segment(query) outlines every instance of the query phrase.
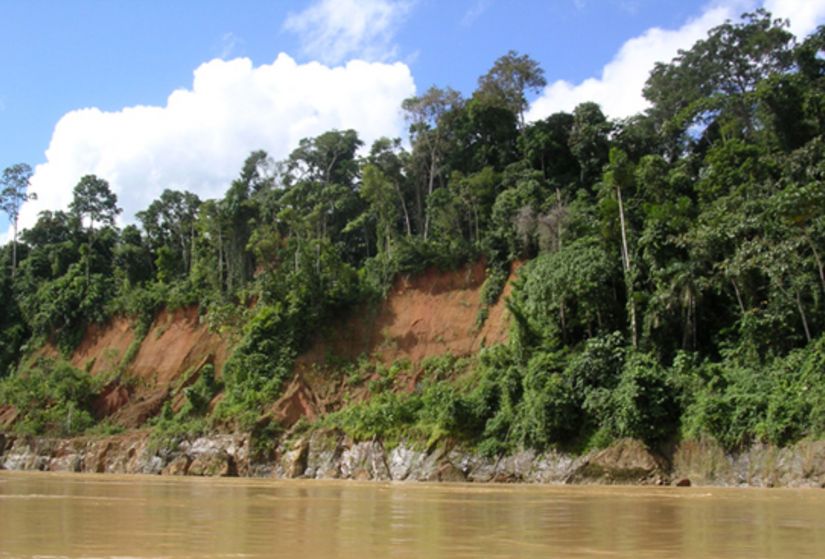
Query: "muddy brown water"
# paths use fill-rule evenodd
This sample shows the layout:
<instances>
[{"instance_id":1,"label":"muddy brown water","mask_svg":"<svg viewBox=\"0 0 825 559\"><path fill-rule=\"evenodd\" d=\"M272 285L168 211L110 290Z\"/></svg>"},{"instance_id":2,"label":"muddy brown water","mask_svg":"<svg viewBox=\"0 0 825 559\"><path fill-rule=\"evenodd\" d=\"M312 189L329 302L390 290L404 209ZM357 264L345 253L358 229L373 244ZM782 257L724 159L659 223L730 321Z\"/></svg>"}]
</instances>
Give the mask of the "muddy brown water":
<instances>
[{"instance_id":1,"label":"muddy brown water","mask_svg":"<svg viewBox=\"0 0 825 559\"><path fill-rule=\"evenodd\" d=\"M186 479L0 472L0 557L257 558L474 558L485 557L576 558L580 557L675 558L786 558L825 557L825 492L814 490L608 487L567 487L442 484L390 484L347 482Z\"/></svg>"}]
</instances>

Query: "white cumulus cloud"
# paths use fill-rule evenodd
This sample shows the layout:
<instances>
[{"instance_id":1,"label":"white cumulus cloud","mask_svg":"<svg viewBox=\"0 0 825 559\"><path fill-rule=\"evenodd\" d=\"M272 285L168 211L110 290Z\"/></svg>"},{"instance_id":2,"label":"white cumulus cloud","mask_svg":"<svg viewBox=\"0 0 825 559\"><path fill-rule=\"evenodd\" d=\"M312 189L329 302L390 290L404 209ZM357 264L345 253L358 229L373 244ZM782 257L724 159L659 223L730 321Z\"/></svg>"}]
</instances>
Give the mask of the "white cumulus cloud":
<instances>
[{"instance_id":1,"label":"white cumulus cloud","mask_svg":"<svg viewBox=\"0 0 825 559\"><path fill-rule=\"evenodd\" d=\"M30 188L39 198L23 206L20 219L21 227L31 226L41 210L65 209L71 200L73 187L84 174L95 174L109 181L128 222L166 188L191 190L203 198L220 196L240 171L242 163L252 150L263 149L278 160L286 157L302 138L314 136L331 129L355 128L367 145L382 135L399 136L405 131L400 102L416 92L409 68L401 63L389 64L352 61L343 66L331 68L316 62L301 65L285 54L280 54L273 63L255 67L249 59L213 60L196 68L191 88L173 91L164 106L136 106L109 113L93 107L66 113L56 125L44 162L36 167Z\"/></svg>"},{"instance_id":2,"label":"white cumulus cloud","mask_svg":"<svg viewBox=\"0 0 825 559\"><path fill-rule=\"evenodd\" d=\"M776 17L790 20L790 29L797 37L802 38L815 30L817 26L825 23L825 0L765 0L764 7Z\"/></svg>"},{"instance_id":3,"label":"white cumulus cloud","mask_svg":"<svg viewBox=\"0 0 825 559\"><path fill-rule=\"evenodd\" d=\"M611 117L617 118L629 116L644 110L648 105L641 93L649 74L656 62L667 62L677 55L678 49L686 49L705 36L709 29L739 14L730 7L721 5L710 8L678 29L668 30L655 27L625 42L611 61L604 66L600 77L588 78L577 85L562 79L549 84L531 106L527 116L528 120L537 120L559 111L571 111L579 104L586 101L593 101L601 105L604 112Z\"/></svg>"},{"instance_id":4,"label":"white cumulus cloud","mask_svg":"<svg viewBox=\"0 0 825 559\"><path fill-rule=\"evenodd\" d=\"M302 12L290 14L283 25L284 29L298 34L304 53L314 59L330 64L335 64L352 57L370 60L385 61L396 57L398 49L393 41L395 33L412 6L411 0L319 0Z\"/></svg>"},{"instance_id":5,"label":"white cumulus cloud","mask_svg":"<svg viewBox=\"0 0 825 559\"><path fill-rule=\"evenodd\" d=\"M603 68L599 77L592 77L575 84L565 80L558 80L548 85L532 104L527 116L529 120L537 120L559 111L571 111L579 104L586 101L593 101L599 104L607 115L614 118L626 117L645 110L649 105L642 95L643 87L656 62L668 62L674 58L680 49L688 49L698 40L704 38L709 30L729 19L736 20L743 12L752 10L760 4L751 0L729 0L710 4L698 17L690 20L678 29L651 28L639 36L629 39ZM810 32L825 21L825 0L765 0L763 6L777 17L790 19L792 32L801 37Z\"/></svg>"}]
</instances>

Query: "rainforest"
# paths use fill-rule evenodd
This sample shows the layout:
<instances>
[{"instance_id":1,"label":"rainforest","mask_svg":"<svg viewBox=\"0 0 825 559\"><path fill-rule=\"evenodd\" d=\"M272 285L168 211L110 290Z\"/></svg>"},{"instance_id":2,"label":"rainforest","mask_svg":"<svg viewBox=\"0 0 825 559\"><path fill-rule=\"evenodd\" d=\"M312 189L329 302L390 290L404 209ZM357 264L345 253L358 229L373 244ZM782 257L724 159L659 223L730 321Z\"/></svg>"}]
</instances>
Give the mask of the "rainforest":
<instances>
[{"instance_id":1,"label":"rainforest","mask_svg":"<svg viewBox=\"0 0 825 559\"><path fill-rule=\"evenodd\" d=\"M530 56L511 51L497 59L468 98L448 87L432 87L402 103L410 135L363 144L357 130L334 130L302 140L285 160L275 162L264 150L251 153L221 199L206 199L170 188L120 228L118 200L104 176L86 175L77 184L67 210L43 212L34 226L17 233L16 222L32 169L21 163L3 172L2 208L15 226L15 238L0 250L0 431L7 437L92 438L143 433L154 450L207 436L249 434L249 452L265 463L279 453L310 453L292 442L325 433L390 448L461 448L481 457L511 456L521 451L583 453L622 445L641 445L657 457L691 445L731 454L763 444L781 448L825 437L825 27L797 41L783 22L760 10L714 28L694 46L651 72L644 91L650 109L628 119L610 120L594 102L536 121L527 121L528 97L546 84L543 70Z\"/></svg>"}]
</instances>

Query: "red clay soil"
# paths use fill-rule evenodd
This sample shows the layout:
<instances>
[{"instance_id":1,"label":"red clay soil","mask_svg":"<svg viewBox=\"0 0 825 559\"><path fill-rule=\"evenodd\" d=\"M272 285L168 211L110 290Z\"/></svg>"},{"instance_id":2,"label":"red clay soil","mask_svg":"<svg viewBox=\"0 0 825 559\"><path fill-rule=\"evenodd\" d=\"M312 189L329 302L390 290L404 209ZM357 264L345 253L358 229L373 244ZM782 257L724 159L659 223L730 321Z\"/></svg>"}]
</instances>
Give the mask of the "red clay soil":
<instances>
[{"instance_id":1,"label":"red clay soil","mask_svg":"<svg viewBox=\"0 0 825 559\"><path fill-rule=\"evenodd\" d=\"M326 362L328 358L352 360L365 353L388 364L405 357L415 364L428 357L449 354L460 356L469 355L482 347L506 341L509 328L509 318L503 296L489 311L488 319L480 330L475 326L481 305L481 287L485 278L484 263L478 263L456 271L444 272L431 270L415 277L403 276L398 278L385 301L373 307L363 306L350 316L336 321L330 325L308 352L299 357L298 366L304 366ZM509 281L504 294L510 290Z\"/></svg>"},{"instance_id":2,"label":"red clay soil","mask_svg":"<svg viewBox=\"0 0 825 559\"><path fill-rule=\"evenodd\" d=\"M205 364L212 363L218 376L227 357L227 343L220 336L209 331L206 325L200 323L196 307L171 312L163 311L157 316L134 357L122 375L105 386L94 405L98 418L108 417L115 423L128 427L136 427L157 413L168 398L179 399L177 392L187 384L180 376L196 372ZM93 325L88 328L84 337L70 359L74 366L87 370L94 375L107 374L117 370L127 350L135 339L135 334L127 318L116 318L104 325ZM188 382L194 382L195 375Z\"/></svg>"},{"instance_id":3,"label":"red clay soil","mask_svg":"<svg viewBox=\"0 0 825 559\"><path fill-rule=\"evenodd\" d=\"M80 369L86 370L93 375L106 374L117 370L124 356L136 336L129 320L123 317L116 317L104 325L94 324L88 327L82 340L71 356L71 364Z\"/></svg>"},{"instance_id":4,"label":"red clay soil","mask_svg":"<svg viewBox=\"0 0 825 559\"><path fill-rule=\"evenodd\" d=\"M196 307L191 307L170 312L163 311L158 315L143 341L137 354L129 367L130 375L148 382L160 388L168 387L184 372L199 368L207 363L212 363L218 376L227 357L227 349L225 341L217 334L210 332L205 324L200 323Z\"/></svg>"},{"instance_id":5,"label":"red clay soil","mask_svg":"<svg viewBox=\"0 0 825 559\"><path fill-rule=\"evenodd\" d=\"M221 336L209 331L208 327L200 322L197 308L192 307L169 312L164 310L159 313L141 344L139 350L127 369L127 377L134 389L128 393L128 401L123 403L123 391L112 389L108 394L104 391L105 402L115 404L106 410L112 414L111 421L129 427L137 427L158 413L167 399L172 398L172 402L181 405L180 390L195 380L194 374L206 364L212 364L215 368L216 377L220 375L228 353L227 343Z\"/></svg>"},{"instance_id":6,"label":"red clay soil","mask_svg":"<svg viewBox=\"0 0 825 559\"><path fill-rule=\"evenodd\" d=\"M363 355L388 365L400 359L408 359L415 366L425 358L447 354L466 356L476 352L482 347L507 341L510 323L505 301L519 265L514 266L501 297L489 310L487 319L481 328L477 328L477 319L481 306L481 288L485 279L485 266L479 262L456 271L446 272L431 270L415 277L405 276L397 278L387 298L379 304L371 306L366 305L328 325L308 351L297 358L295 376L279 401L272 406L271 412L284 426L289 427L302 417L310 419L339 406L345 390L342 379L324 374L323 367L343 361L352 361ZM349 393L350 398L368 397L367 394ZM409 379L411 387L415 382L414 376Z\"/></svg>"},{"instance_id":7,"label":"red clay soil","mask_svg":"<svg viewBox=\"0 0 825 559\"><path fill-rule=\"evenodd\" d=\"M510 322L505 302L516 266L498 303L489 309L488 318L480 330L476 323L481 304L481 288L485 278L484 263L476 263L456 271L446 272L431 270L414 277L398 277L384 302L363 306L327 325L309 350L297 359L295 375L271 410L288 426L302 417L311 418L330 409L341 399L343 387L323 373L324 366L332 364L329 359L353 361L363 354L386 364L408 358L415 366L427 357L451 354L458 356L470 355L484 346L506 341ZM164 402L170 400L178 406L182 400L181 389L195 380L197 371L210 362L219 377L228 355L228 342L199 321L197 309L193 307L170 312L162 311L156 318L124 374L104 388L95 406L98 417L109 417L112 422L134 428L159 412ZM98 375L116 371L136 335L126 318L116 318L102 326L91 326L71 358L72 364ZM11 410L0 410L0 420L10 420Z\"/></svg>"}]
</instances>

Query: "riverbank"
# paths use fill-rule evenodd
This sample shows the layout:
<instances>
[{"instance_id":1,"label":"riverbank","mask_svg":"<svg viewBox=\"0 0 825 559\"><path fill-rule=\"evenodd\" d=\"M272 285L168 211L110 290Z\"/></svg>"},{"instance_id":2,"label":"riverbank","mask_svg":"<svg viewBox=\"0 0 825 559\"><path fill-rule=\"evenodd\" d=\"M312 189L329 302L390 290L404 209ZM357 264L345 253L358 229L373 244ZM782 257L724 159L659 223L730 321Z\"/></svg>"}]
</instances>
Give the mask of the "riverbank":
<instances>
[{"instance_id":1,"label":"riverbank","mask_svg":"<svg viewBox=\"0 0 825 559\"><path fill-rule=\"evenodd\" d=\"M607 448L578 456L553 450L539 453L529 449L503 457L486 457L459 447L443 444L430 449L422 449L403 443L389 448L378 441L354 442L338 432L318 432L283 443L265 455L253 448L260 445L245 434L212 435L171 443L155 440L145 430L110 436L63 439L39 438L0 435L0 468L7 470L98 473L367 480L571 484L604 484L742 486L765 487L825 487L825 441L804 441L787 448L757 445L737 454L726 453L711 441L684 441L668 456L653 452L636 440L621 440Z\"/></svg>"}]
</instances>

